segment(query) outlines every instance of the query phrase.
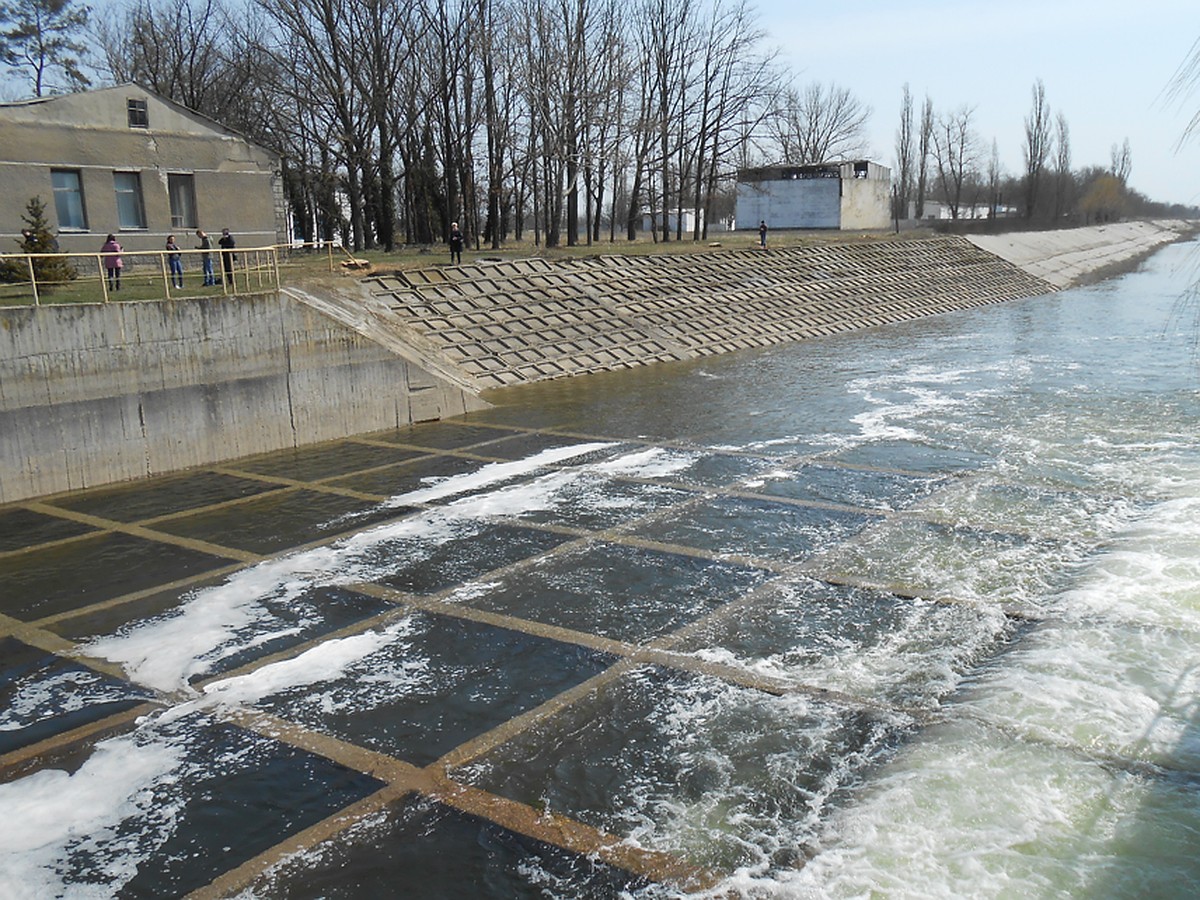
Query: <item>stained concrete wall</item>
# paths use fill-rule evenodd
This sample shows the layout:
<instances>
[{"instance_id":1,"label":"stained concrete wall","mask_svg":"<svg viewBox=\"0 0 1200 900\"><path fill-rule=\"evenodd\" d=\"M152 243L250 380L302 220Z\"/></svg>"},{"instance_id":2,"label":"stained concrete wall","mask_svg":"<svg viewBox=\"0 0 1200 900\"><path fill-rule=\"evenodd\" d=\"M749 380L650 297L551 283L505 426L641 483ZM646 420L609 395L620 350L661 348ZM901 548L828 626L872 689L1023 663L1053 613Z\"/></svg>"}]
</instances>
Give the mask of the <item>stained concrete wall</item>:
<instances>
[{"instance_id":1,"label":"stained concrete wall","mask_svg":"<svg viewBox=\"0 0 1200 900\"><path fill-rule=\"evenodd\" d=\"M889 226L890 192L890 179L889 170L870 164L873 168L871 173L873 177L843 179L842 184L843 193L840 226L842 230L861 230L885 229ZM879 172L885 173L880 177Z\"/></svg>"},{"instance_id":2,"label":"stained concrete wall","mask_svg":"<svg viewBox=\"0 0 1200 900\"><path fill-rule=\"evenodd\" d=\"M483 405L474 395L368 339L356 331L288 297L266 294L232 300L220 298L158 303L117 303L0 309L0 502L165 472L224 459L460 414Z\"/></svg>"}]
</instances>

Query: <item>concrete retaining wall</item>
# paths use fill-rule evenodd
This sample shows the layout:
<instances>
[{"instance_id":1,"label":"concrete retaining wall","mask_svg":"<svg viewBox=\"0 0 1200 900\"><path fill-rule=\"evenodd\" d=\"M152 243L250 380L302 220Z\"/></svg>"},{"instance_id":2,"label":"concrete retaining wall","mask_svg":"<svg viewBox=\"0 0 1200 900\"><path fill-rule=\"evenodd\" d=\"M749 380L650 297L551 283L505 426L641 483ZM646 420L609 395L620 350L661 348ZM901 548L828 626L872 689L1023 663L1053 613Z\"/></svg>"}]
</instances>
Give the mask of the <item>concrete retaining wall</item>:
<instances>
[{"instance_id":1,"label":"concrete retaining wall","mask_svg":"<svg viewBox=\"0 0 1200 900\"><path fill-rule=\"evenodd\" d=\"M265 294L231 300L222 298L156 303L117 303L0 309L0 503L184 468L240 456L459 414L482 405L475 396L291 298Z\"/></svg>"}]
</instances>

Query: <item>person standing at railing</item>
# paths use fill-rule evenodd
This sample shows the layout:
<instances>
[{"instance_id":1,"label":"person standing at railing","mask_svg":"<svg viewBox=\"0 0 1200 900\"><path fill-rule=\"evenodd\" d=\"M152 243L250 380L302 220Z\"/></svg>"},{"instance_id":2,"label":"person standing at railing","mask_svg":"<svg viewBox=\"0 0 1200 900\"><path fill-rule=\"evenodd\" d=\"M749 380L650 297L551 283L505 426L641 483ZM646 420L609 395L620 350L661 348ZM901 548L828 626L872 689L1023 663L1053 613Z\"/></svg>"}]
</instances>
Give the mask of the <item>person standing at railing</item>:
<instances>
[{"instance_id":1,"label":"person standing at railing","mask_svg":"<svg viewBox=\"0 0 1200 900\"><path fill-rule=\"evenodd\" d=\"M103 255L103 264L106 271L109 290L120 290L120 275L124 264L121 256L122 248L116 239L114 234L109 234L101 249Z\"/></svg>"},{"instance_id":2,"label":"person standing at railing","mask_svg":"<svg viewBox=\"0 0 1200 900\"><path fill-rule=\"evenodd\" d=\"M206 286L216 285L211 254L212 245L211 238L201 229L197 229L195 233L200 242L196 249L203 251L201 254L202 269L204 278L203 285Z\"/></svg>"},{"instance_id":3,"label":"person standing at railing","mask_svg":"<svg viewBox=\"0 0 1200 900\"><path fill-rule=\"evenodd\" d=\"M179 288L183 288L183 272L180 248L177 244L174 234L168 236L166 243L167 258L171 276L171 283L173 287Z\"/></svg>"},{"instance_id":4,"label":"person standing at railing","mask_svg":"<svg viewBox=\"0 0 1200 900\"><path fill-rule=\"evenodd\" d=\"M236 255L233 251L237 245L228 228L224 228L218 243L222 250L221 255L222 265L225 281L230 286L234 286L234 271L233 266L236 261Z\"/></svg>"}]
</instances>

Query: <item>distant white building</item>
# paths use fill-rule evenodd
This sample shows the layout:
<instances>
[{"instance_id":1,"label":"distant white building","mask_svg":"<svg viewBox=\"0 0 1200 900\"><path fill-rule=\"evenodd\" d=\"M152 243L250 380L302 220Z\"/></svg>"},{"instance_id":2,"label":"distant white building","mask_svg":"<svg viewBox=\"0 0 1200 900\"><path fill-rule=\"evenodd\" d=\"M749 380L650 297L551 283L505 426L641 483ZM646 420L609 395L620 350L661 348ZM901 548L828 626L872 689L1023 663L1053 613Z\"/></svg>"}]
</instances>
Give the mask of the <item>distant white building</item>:
<instances>
[{"instance_id":1,"label":"distant white building","mask_svg":"<svg viewBox=\"0 0 1200 900\"><path fill-rule=\"evenodd\" d=\"M660 212L656 221L652 221L650 209L643 209L642 216L642 232L648 234L657 226L657 230L661 231L664 213ZM695 210L685 209L682 213L682 233L689 238L693 233L698 219ZM665 214L671 234L675 235L681 216L674 209ZM703 210L699 216L699 221L703 226Z\"/></svg>"},{"instance_id":2,"label":"distant white building","mask_svg":"<svg viewBox=\"0 0 1200 900\"><path fill-rule=\"evenodd\" d=\"M797 166L781 166L740 170L738 174L736 209L736 222L739 230L757 230L761 221L766 221L770 229L839 229L843 230L884 229L890 225L890 169L865 160Z\"/></svg>"},{"instance_id":3,"label":"distant white building","mask_svg":"<svg viewBox=\"0 0 1200 900\"><path fill-rule=\"evenodd\" d=\"M968 204L964 203L959 206L957 219L968 220L988 219L993 217L993 206L986 204ZM923 205L923 220L950 220L954 218L949 204L938 201L926 200ZM1010 218L1016 216L1018 212L1015 206L999 205L994 208L994 217L1001 218ZM909 201L909 219L915 219L915 201Z\"/></svg>"}]
</instances>

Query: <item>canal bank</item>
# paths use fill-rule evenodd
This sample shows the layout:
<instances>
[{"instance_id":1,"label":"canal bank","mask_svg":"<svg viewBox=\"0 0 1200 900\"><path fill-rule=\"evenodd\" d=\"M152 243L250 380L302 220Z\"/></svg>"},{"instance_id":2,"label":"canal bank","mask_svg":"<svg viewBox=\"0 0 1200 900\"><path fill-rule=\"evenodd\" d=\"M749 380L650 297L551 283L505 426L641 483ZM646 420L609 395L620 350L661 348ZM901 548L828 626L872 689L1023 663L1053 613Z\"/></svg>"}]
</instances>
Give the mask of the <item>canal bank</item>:
<instances>
[{"instance_id":1,"label":"canal bank","mask_svg":"<svg viewBox=\"0 0 1200 900\"><path fill-rule=\"evenodd\" d=\"M1124 224L1031 235L881 240L757 250L718 250L702 255L472 262L463 266L382 272L360 281L339 280L236 299L71 305L0 310L0 503L186 468L231 458L461 414L487 405L481 395L490 388L763 347L1047 293L1095 273L1126 264L1188 233L1186 222Z\"/></svg>"}]
</instances>

